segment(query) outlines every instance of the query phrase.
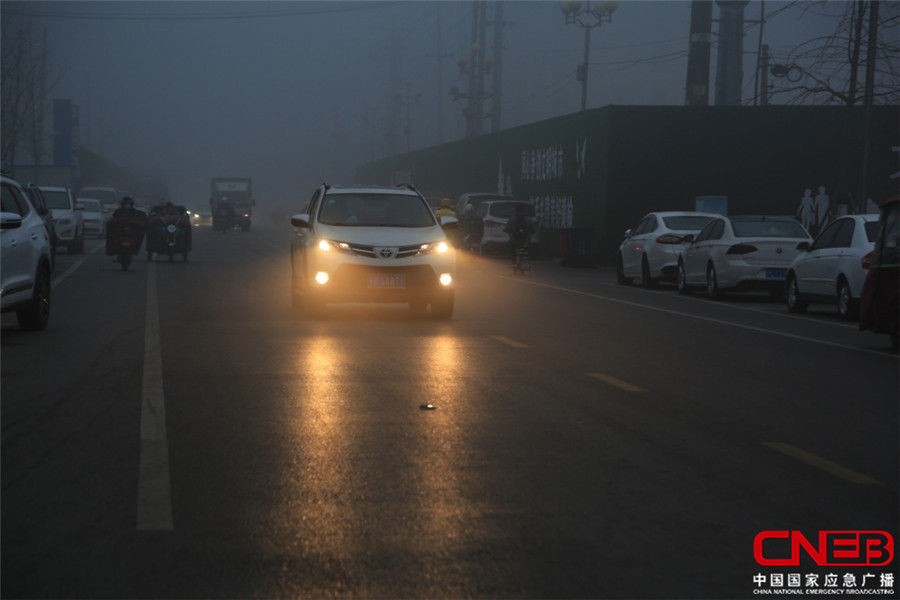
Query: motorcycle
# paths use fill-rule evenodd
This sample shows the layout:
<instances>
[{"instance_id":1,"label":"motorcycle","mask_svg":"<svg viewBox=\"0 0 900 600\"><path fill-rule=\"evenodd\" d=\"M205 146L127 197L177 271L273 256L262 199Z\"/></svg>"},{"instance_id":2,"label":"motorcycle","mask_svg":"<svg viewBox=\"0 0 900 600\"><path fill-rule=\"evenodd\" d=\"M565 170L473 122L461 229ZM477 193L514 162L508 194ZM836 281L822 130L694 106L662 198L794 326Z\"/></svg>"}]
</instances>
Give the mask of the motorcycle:
<instances>
[{"instance_id":1,"label":"motorcycle","mask_svg":"<svg viewBox=\"0 0 900 600\"><path fill-rule=\"evenodd\" d=\"M126 217L114 217L108 222L107 227L106 252L107 256L115 256L115 260L121 267L122 271L127 271L134 255L138 253L143 240L143 234L145 226L145 216L143 212L135 211L130 215Z\"/></svg>"},{"instance_id":2,"label":"motorcycle","mask_svg":"<svg viewBox=\"0 0 900 600\"><path fill-rule=\"evenodd\" d=\"M154 253L168 255L172 262L176 254L182 254L184 263L188 261L188 255L192 246L190 219L185 208L177 206L170 205L154 207L151 211L151 216L148 228L147 259L152 261Z\"/></svg>"}]
</instances>

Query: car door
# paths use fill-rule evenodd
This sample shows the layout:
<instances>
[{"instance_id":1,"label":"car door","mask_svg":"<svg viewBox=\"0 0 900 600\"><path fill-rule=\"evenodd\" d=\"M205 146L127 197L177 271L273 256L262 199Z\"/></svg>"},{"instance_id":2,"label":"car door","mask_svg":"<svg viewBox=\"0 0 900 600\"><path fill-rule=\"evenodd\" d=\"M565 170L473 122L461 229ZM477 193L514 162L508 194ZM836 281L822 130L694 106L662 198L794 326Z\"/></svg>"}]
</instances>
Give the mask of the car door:
<instances>
[{"instance_id":1,"label":"car door","mask_svg":"<svg viewBox=\"0 0 900 600\"><path fill-rule=\"evenodd\" d=\"M839 225L828 249L824 251L819 263L821 274L818 293L825 295L836 295L836 281L840 263L843 257L849 252L855 226L855 221L850 218L843 218L834 222Z\"/></svg>"},{"instance_id":2,"label":"car door","mask_svg":"<svg viewBox=\"0 0 900 600\"><path fill-rule=\"evenodd\" d=\"M640 262L644 249L644 241L647 236L647 232L651 226L651 216L645 216L634 229L627 240L622 253L623 259L623 268L627 277L636 277L640 275Z\"/></svg>"},{"instance_id":3,"label":"car door","mask_svg":"<svg viewBox=\"0 0 900 600\"><path fill-rule=\"evenodd\" d=\"M827 255L832 252L832 243L842 223L838 220L833 222L824 229L814 241L807 255L795 270L799 289L802 294L823 294L824 287L823 282L826 276L824 266Z\"/></svg>"},{"instance_id":4,"label":"car door","mask_svg":"<svg viewBox=\"0 0 900 600\"><path fill-rule=\"evenodd\" d=\"M706 277L706 266L710 256L710 252L712 247L714 234L718 231L720 236L725 223L720 219L714 219L708 223L698 235L694 242L685 250L685 256L684 260L686 276L687 281L692 284L705 283Z\"/></svg>"},{"instance_id":5,"label":"car door","mask_svg":"<svg viewBox=\"0 0 900 600\"><path fill-rule=\"evenodd\" d=\"M2 271L2 289L4 295L11 295L30 289L32 279L30 258L29 229L25 223L25 217L23 209L24 199L20 202L17 197L18 191L13 185L2 183L2 212L17 214L22 218L22 223L19 227L8 229L3 229L0 238L0 267Z\"/></svg>"}]
</instances>

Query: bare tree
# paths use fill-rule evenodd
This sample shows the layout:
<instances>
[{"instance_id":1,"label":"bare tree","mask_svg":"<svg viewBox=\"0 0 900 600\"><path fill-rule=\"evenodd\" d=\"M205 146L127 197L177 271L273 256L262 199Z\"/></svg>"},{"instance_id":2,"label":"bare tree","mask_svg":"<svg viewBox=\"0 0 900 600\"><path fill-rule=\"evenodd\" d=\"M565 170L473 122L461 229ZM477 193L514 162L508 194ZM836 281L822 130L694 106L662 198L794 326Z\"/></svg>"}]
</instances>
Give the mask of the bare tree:
<instances>
[{"instance_id":1,"label":"bare tree","mask_svg":"<svg viewBox=\"0 0 900 600\"><path fill-rule=\"evenodd\" d=\"M789 86L771 91L770 96L777 94L786 95L788 103L839 104L852 106L862 101L859 78L861 64L866 58L865 45L869 35L869 13L873 0L855 0L845 3L811 2L803 6L805 12L836 17L836 26L831 33L802 42L793 48L786 57L773 67L773 75L787 78ZM896 29L900 23L900 2L879 2L873 104L895 104L900 102L900 73L898 69L898 38Z\"/></svg>"}]
</instances>

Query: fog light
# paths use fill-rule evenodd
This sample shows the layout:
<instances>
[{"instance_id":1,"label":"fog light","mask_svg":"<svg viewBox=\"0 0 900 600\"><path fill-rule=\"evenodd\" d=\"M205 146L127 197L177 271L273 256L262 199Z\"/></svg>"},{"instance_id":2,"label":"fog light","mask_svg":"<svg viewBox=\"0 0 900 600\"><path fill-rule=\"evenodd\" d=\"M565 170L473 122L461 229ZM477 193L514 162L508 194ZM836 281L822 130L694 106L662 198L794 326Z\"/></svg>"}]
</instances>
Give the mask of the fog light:
<instances>
[{"instance_id":1,"label":"fog light","mask_svg":"<svg viewBox=\"0 0 900 600\"><path fill-rule=\"evenodd\" d=\"M329 251L331 248L331 244L327 241L323 239L318 241L318 248L323 251Z\"/></svg>"},{"instance_id":2,"label":"fog light","mask_svg":"<svg viewBox=\"0 0 900 600\"><path fill-rule=\"evenodd\" d=\"M441 285L446 286L450 285L452 282L452 278L450 274L446 273L440 275L439 280L441 284Z\"/></svg>"},{"instance_id":3,"label":"fog light","mask_svg":"<svg viewBox=\"0 0 900 600\"><path fill-rule=\"evenodd\" d=\"M442 241L437 245L437 252L440 253L446 253L449 248L448 244L446 242Z\"/></svg>"},{"instance_id":4,"label":"fog light","mask_svg":"<svg viewBox=\"0 0 900 600\"><path fill-rule=\"evenodd\" d=\"M328 273L324 272L317 272L316 276L315 274L315 279L318 284L323 285L328 282L329 278L329 277Z\"/></svg>"}]
</instances>

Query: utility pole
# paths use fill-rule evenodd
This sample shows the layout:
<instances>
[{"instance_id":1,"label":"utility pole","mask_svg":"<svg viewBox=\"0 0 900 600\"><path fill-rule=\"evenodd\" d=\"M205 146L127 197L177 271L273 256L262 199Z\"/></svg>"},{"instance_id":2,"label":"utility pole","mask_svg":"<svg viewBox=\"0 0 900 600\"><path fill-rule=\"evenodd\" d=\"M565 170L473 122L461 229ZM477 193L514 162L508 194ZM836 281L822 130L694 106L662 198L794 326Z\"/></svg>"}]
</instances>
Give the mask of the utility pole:
<instances>
[{"instance_id":1,"label":"utility pole","mask_svg":"<svg viewBox=\"0 0 900 600\"><path fill-rule=\"evenodd\" d=\"M486 0L479 0L479 19L477 70L475 100L474 135L480 135L483 131L485 86L484 87L485 66L485 49L487 20L486 17Z\"/></svg>"},{"instance_id":2,"label":"utility pole","mask_svg":"<svg viewBox=\"0 0 900 600\"><path fill-rule=\"evenodd\" d=\"M503 7L502 0L495 0L494 5L495 9L493 26L494 32L493 66L491 96L491 132L496 132L500 130L501 126L502 73L503 33L504 24L503 19Z\"/></svg>"},{"instance_id":3,"label":"utility pole","mask_svg":"<svg viewBox=\"0 0 900 600\"><path fill-rule=\"evenodd\" d=\"M468 69L467 106L464 112L467 120L466 137L473 137L477 135L475 123L476 119L480 120L480 113L476 113L476 107L475 96L477 93L477 85L476 81L480 67L478 63L478 36L479 28L478 24L479 12L479 6L477 0L472 2L472 25L470 51L470 57L468 63Z\"/></svg>"},{"instance_id":4,"label":"utility pole","mask_svg":"<svg viewBox=\"0 0 900 600\"><path fill-rule=\"evenodd\" d=\"M872 106L874 97L874 86L877 45L877 37L879 2L875 0L869 0L869 25L867 49L866 75L864 95L864 108L865 112L864 123L864 130L863 155L861 169L861 175L859 187L859 194L857 201L860 206L865 206L868 197L867 174L869 154Z\"/></svg>"},{"instance_id":5,"label":"utility pole","mask_svg":"<svg viewBox=\"0 0 900 600\"><path fill-rule=\"evenodd\" d=\"M769 44L763 44L761 48L760 65L760 73L759 104L762 106L768 106L768 82L769 60Z\"/></svg>"},{"instance_id":6,"label":"utility pole","mask_svg":"<svg viewBox=\"0 0 900 600\"><path fill-rule=\"evenodd\" d=\"M615 1L606 0L592 4L589 0L583 4L576 0L568 0L562 3L561 8L566 20L566 24L576 24L585 29L583 63L578 67L576 79L582 83L581 112L586 110L590 44L590 30L595 27L600 27L603 22L611 22L611 17L617 6Z\"/></svg>"},{"instance_id":7,"label":"utility pole","mask_svg":"<svg viewBox=\"0 0 900 600\"><path fill-rule=\"evenodd\" d=\"M719 20L717 66L715 85L715 102L717 106L728 105L739 106L741 102L742 67L743 57L744 17L743 10L750 0L716 0L719 10Z\"/></svg>"},{"instance_id":8,"label":"utility pole","mask_svg":"<svg viewBox=\"0 0 900 600\"><path fill-rule=\"evenodd\" d=\"M591 29L588 27L584 27L584 46L583 61L579 73L582 84L581 105L581 112L586 110L587 93L589 66L590 36Z\"/></svg>"},{"instance_id":9,"label":"utility pole","mask_svg":"<svg viewBox=\"0 0 900 600\"><path fill-rule=\"evenodd\" d=\"M708 106L711 34L712 13L713 5L712 0L693 0L691 7L691 13L689 47L686 88L685 105L690 106Z\"/></svg>"},{"instance_id":10,"label":"utility pole","mask_svg":"<svg viewBox=\"0 0 900 600\"><path fill-rule=\"evenodd\" d=\"M760 72L762 60L761 52L763 44L762 44L765 19L765 13L764 9L765 5L765 0L760 0L760 9L759 32L757 50L757 61L754 79L754 92L753 104L756 105L762 93L759 86Z\"/></svg>"},{"instance_id":11,"label":"utility pole","mask_svg":"<svg viewBox=\"0 0 900 600\"><path fill-rule=\"evenodd\" d=\"M398 27L394 24L392 30L389 65L389 77L387 103L387 125L385 133L386 138L387 154L394 154L400 151L401 144L400 140L401 128L400 102L401 90L401 69L402 55L399 43Z\"/></svg>"},{"instance_id":12,"label":"utility pole","mask_svg":"<svg viewBox=\"0 0 900 600\"><path fill-rule=\"evenodd\" d=\"M442 39L441 1L439 0L435 3L437 14L436 56L438 71L437 69L438 86L437 84L438 118L438 144L443 143L443 119L444 115L443 106L443 97L444 93L443 84L443 61L444 57Z\"/></svg>"}]
</instances>

